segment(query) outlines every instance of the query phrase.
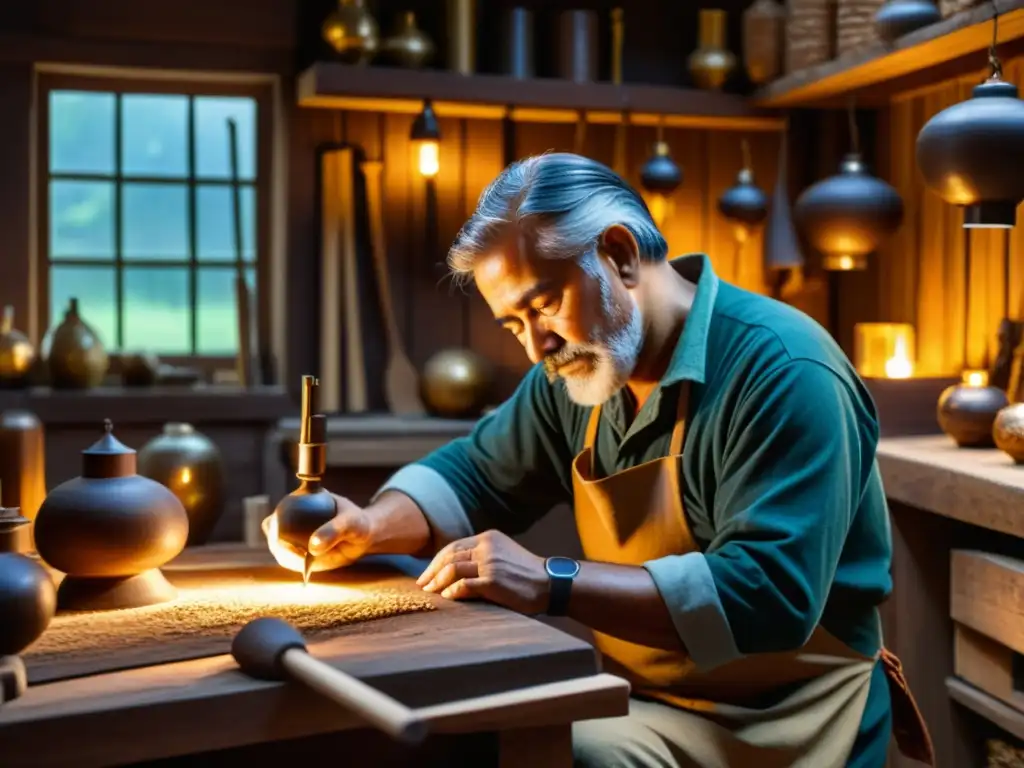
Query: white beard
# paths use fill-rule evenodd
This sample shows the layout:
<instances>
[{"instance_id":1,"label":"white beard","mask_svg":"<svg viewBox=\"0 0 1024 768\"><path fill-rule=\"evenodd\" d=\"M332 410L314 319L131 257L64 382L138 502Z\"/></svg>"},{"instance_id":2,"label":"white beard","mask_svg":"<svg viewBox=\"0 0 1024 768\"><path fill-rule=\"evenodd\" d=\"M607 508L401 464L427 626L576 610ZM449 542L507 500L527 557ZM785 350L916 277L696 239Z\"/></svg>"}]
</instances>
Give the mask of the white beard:
<instances>
[{"instance_id":1,"label":"white beard","mask_svg":"<svg viewBox=\"0 0 1024 768\"><path fill-rule=\"evenodd\" d=\"M643 325L640 311L635 303L630 302L628 313L611 331L594 331L591 341L583 344L575 344L559 351L558 356L564 359L580 356L591 357L593 369L586 373L566 375L562 377L569 395L575 403L585 406L597 406L607 401L625 385L636 367L643 341ZM595 275L600 284L603 316L621 318L624 313L621 307L616 306L607 276L602 271Z\"/></svg>"}]
</instances>

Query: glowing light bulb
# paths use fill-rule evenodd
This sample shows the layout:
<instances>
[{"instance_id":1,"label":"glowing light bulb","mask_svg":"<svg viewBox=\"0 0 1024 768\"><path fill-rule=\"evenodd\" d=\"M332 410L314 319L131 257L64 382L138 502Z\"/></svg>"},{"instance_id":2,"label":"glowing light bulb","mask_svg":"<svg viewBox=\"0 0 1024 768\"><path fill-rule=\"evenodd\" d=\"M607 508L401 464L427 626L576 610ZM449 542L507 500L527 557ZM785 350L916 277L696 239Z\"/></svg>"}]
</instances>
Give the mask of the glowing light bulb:
<instances>
[{"instance_id":1,"label":"glowing light bulb","mask_svg":"<svg viewBox=\"0 0 1024 768\"><path fill-rule=\"evenodd\" d=\"M180 479L181 483L186 485L190 483L192 477L191 468L186 467L181 470L180 475Z\"/></svg>"},{"instance_id":2,"label":"glowing light bulb","mask_svg":"<svg viewBox=\"0 0 1024 768\"><path fill-rule=\"evenodd\" d=\"M418 142L418 168L421 175L427 178L433 178L439 171L439 146L438 142L431 140L425 140Z\"/></svg>"}]
</instances>

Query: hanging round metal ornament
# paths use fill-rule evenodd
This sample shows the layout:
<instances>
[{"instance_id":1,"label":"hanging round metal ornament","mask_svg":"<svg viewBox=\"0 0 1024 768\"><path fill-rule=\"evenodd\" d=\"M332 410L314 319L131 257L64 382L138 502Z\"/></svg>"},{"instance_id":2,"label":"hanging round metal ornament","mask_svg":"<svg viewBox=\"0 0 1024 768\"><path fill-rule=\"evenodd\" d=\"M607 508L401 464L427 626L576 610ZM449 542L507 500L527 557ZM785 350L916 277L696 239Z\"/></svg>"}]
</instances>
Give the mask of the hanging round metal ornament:
<instances>
[{"instance_id":1,"label":"hanging round metal ornament","mask_svg":"<svg viewBox=\"0 0 1024 768\"><path fill-rule=\"evenodd\" d=\"M884 240L898 229L903 220L904 208L902 198L891 185L869 173L857 152L852 152L843 159L839 173L814 184L800 195L794 206L794 217L797 228L810 244L822 254L824 269L837 271L860 270L866 268L867 258Z\"/></svg>"}]
</instances>

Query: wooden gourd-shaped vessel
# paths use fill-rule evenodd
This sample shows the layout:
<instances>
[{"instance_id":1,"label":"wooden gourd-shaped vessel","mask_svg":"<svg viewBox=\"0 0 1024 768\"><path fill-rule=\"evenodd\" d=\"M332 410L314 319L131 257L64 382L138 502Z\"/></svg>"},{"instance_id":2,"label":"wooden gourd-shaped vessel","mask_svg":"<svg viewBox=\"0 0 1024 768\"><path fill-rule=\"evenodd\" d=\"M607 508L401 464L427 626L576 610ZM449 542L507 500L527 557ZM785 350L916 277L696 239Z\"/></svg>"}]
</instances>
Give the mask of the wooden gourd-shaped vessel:
<instances>
[{"instance_id":1,"label":"wooden gourd-shaped vessel","mask_svg":"<svg viewBox=\"0 0 1024 768\"><path fill-rule=\"evenodd\" d=\"M174 600L177 592L158 569L181 552L187 541L189 522L184 506L169 489L157 482L137 474L137 454L114 437L110 420L104 421L104 437L82 452L82 475L55 487L43 502L35 522L35 544L40 557L53 568L66 575L58 589L58 610L109 610L136 607Z\"/></svg>"}]
</instances>

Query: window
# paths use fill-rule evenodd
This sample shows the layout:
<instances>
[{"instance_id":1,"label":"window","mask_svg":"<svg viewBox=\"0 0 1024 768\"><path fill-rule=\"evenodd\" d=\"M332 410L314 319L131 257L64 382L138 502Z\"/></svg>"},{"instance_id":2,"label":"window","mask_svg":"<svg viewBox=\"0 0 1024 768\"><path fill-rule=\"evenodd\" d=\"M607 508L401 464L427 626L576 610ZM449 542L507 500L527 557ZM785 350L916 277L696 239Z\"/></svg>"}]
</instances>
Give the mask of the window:
<instances>
[{"instance_id":1,"label":"window","mask_svg":"<svg viewBox=\"0 0 1024 768\"><path fill-rule=\"evenodd\" d=\"M40 252L45 262L46 291L44 327L59 323L71 297L77 297L80 311L111 353L148 351L169 359L233 357L238 343L235 279L240 266L255 292L266 230L260 218L265 160L260 150L261 103L255 94L224 89L168 92L169 83L115 87L104 81L52 83L42 90L43 135ZM241 245L236 250L229 119L236 125Z\"/></svg>"}]
</instances>

